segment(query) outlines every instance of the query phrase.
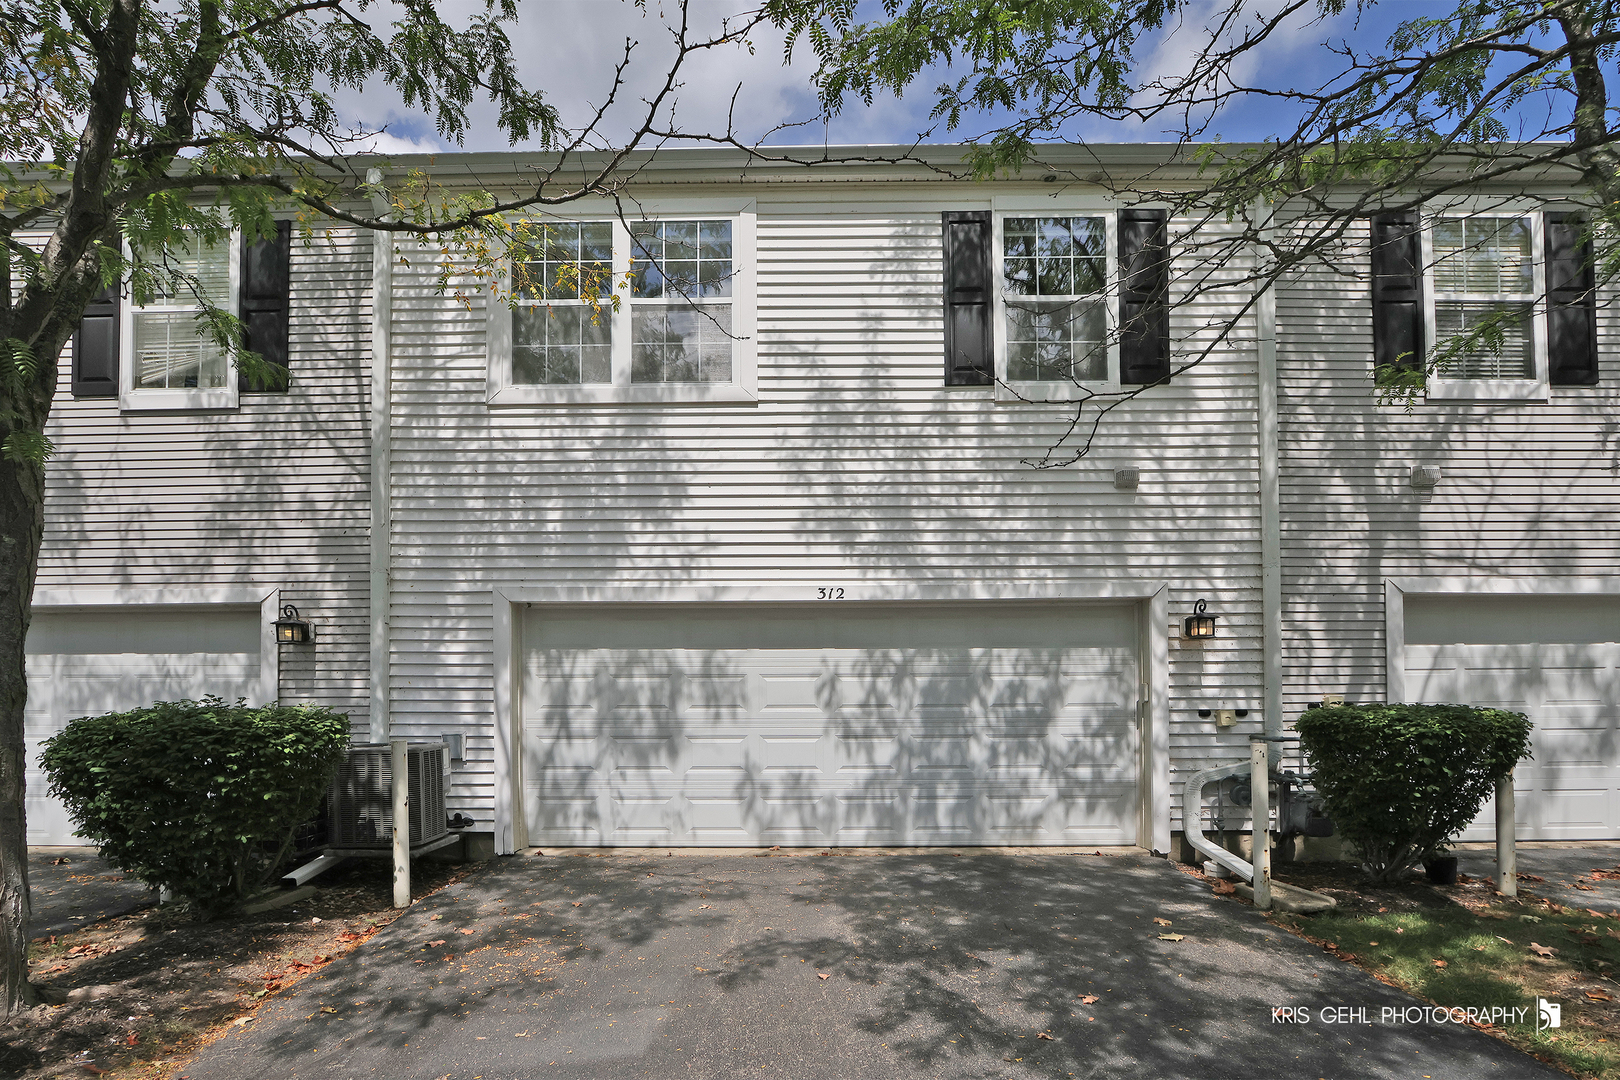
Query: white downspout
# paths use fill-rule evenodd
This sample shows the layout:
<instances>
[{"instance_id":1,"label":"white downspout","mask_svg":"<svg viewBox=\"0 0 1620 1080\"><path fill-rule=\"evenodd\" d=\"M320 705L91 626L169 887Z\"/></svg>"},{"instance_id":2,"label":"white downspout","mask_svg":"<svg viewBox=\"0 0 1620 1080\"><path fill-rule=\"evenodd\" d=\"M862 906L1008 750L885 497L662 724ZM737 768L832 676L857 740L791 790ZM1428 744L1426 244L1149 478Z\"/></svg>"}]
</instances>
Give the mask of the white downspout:
<instances>
[{"instance_id":1,"label":"white downspout","mask_svg":"<svg viewBox=\"0 0 1620 1080\"><path fill-rule=\"evenodd\" d=\"M1262 279L1256 304L1259 479L1261 527L1263 687L1263 732L1268 738L1268 760L1273 771L1279 766L1281 743L1277 740L1283 733L1282 598L1280 522L1280 498L1275 289L1270 282ZM1264 200L1257 200L1255 205L1262 241L1269 244L1274 235L1272 209ZM1270 253L1264 246L1257 253L1257 271L1270 271Z\"/></svg>"},{"instance_id":2,"label":"white downspout","mask_svg":"<svg viewBox=\"0 0 1620 1080\"><path fill-rule=\"evenodd\" d=\"M392 277L392 234L382 230L372 231L373 250L370 411L370 526L369 575L370 615L370 741L375 744L388 742L391 734L389 665L390 659L389 620L391 593L391 426L390 421ZM381 187L383 179L381 169L370 169L366 178L372 189L372 209L376 217L385 218L390 207Z\"/></svg>"}]
</instances>

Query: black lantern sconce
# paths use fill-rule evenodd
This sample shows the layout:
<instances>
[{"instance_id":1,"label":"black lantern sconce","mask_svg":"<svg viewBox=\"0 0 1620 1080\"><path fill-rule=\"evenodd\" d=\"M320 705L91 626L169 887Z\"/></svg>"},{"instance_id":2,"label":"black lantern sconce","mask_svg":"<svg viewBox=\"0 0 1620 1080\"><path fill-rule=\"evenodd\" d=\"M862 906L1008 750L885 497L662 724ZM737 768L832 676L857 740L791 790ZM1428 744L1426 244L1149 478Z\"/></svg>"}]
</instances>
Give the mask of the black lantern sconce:
<instances>
[{"instance_id":1,"label":"black lantern sconce","mask_svg":"<svg viewBox=\"0 0 1620 1080\"><path fill-rule=\"evenodd\" d=\"M301 619L295 606L286 603L281 609L281 618L275 621L276 641L280 644L308 644L314 640L313 628L309 622Z\"/></svg>"},{"instance_id":2,"label":"black lantern sconce","mask_svg":"<svg viewBox=\"0 0 1620 1080\"><path fill-rule=\"evenodd\" d=\"M1206 615L1206 601L1201 598L1195 602L1194 614L1184 620L1184 637L1188 639L1210 639L1216 637L1216 616Z\"/></svg>"}]
</instances>

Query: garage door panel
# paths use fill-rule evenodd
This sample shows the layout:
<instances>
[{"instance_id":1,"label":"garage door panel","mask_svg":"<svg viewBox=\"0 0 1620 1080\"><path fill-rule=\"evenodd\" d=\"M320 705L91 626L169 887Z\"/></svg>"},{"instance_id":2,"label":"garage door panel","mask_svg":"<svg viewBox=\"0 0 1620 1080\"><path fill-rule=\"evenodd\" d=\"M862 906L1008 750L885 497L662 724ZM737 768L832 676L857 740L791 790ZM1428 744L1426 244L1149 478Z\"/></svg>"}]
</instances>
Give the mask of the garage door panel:
<instances>
[{"instance_id":1,"label":"garage door panel","mask_svg":"<svg viewBox=\"0 0 1620 1080\"><path fill-rule=\"evenodd\" d=\"M159 702L198 698L211 694L231 702L240 697L259 704L259 618L257 610L205 610L163 611L145 607L139 612L36 612L27 640L28 706L24 716L28 767L26 782L29 844L80 844L63 806L48 795L48 779L37 759L42 742L77 718L122 711Z\"/></svg>"},{"instance_id":2,"label":"garage door panel","mask_svg":"<svg viewBox=\"0 0 1620 1080\"><path fill-rule=\"evenodd\" d=\"M1620 646L1604 642L1499 643L1407 646L1407 686L1409 699L1479 705L1526 713L1532 720L1532 759L1521 763L1515 771L1517 829L1520 839L1577 840L1620 837L1620 695L1615 678ZM1494 836L1494 799L1461 838L1484 841ZM1537 624L1555 633L1560 621L1544 617ZM1431 612L1425 625L1436 622Z\"/></svg>"},{"instance_id":3,"label":"garage door panel","mask_svg":"<svg viewBox=\"0 0 1620 1080\"><path fill-rule=\"evenodd\" d=\"M1067 843L1080 833L1099 842L1132 842L1137 832L1134 617L1124 606L1037 612L1005 606L972 610L726 612L532 609L524 623L524 772L531 841L545 843L809 844Z\"/></svg>"}]
</instances>

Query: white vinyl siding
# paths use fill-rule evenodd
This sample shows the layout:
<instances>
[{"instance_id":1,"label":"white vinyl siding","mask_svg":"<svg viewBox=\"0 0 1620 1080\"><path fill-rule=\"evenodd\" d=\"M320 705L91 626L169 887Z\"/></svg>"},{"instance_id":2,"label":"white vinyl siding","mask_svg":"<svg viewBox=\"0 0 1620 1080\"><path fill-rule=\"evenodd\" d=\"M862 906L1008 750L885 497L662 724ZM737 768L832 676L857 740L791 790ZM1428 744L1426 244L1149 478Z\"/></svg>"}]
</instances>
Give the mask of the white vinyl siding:
<instances>
[{"instance_id":1,"label":"white vinyl siding","mask_svg":"<svg viewBox=\"0 0 1620 1080\"><path fill-rule=\"evenodd\" d=\"M1314 266L1287 281L1277 299L1284 619L1285 715L1290 719L1325 693L1343 694L1347 701L1387 701L1386 666L1384 579L1411 577L1554 579L1613 576L1620 565L1620 500L1608 455L1593 452L1612 441L1613 418L1620 406L1612 360L1620 351L1611 299L1601 296L1598 307L1599 352L1605 366L1600 387L1552 388L1548 402L1433 401L1413 407L1378 406L1372 379L1372 323L1367 280L1368 238L1363 227L1330 266ZM1410 471L1417 464L1437 467L1442 478L1432 492L1413 488ZM1346 284L1346 269L1356 272L1357 284Z\"/></svg>"},{"instance_id":2,"label":"white vinyl siding","mask_svg":"<svg viewBox=\"0 0 1620 1080\"><path fill-rule=\"evenodd\" d=\"M468 734L468 759L449 789L450 807L489 825L494 796L492 588L559 587L589 595L632 588L804 588L865 582L903 591L948 585L980 592L1164 579L1175 627L1201 595L1222 618L1220 638L1200 645L1171 640L1169 750L1174 774L1241 757L1261 720L1260 583L1253 328L1247 320L1195 370L1113 411L1090 456L1074 468L1044 471L1029 467L1064 430L1065 408L997 405L992 391L943 387L941 211L983 208L987 190L976 185L785 185L714 189L734 204L758 205L757 304L734 296L735 318L758 317L758 409L718 407L490 402L486 387L486 311L438 294L424 259L396 267L394 304L391 679L395 728L414 738L460 729ZM1171 314L1177 350L1202 348L1212 316L1241 301L1210 295ZM1238 728L1220 731L1196 713L1214 701L1252 710ZM1138 491L1117 491L1112 470L1129 464L1142 469Z\"/></svg>"},{"instance_id":3,"label":"white vinyl siding","mask_svg":"<svg viewBox=\"0 0 1620 1080\"><path fill-rule=\"evenodd\" d=\"M117 399L71 398L65 361L47 433L58 448L47 470L46 519L36 589L275 588L316 626L316 644L280 648L281 701L325 705L349 714L352 730L364 738L368 730L369 367L371 258L370 233L336 228L315 234L309 246L295 236L290 255L290 349L292 386L284 393L242 392L237 410L224 413L121 413Z\"/></svg>"}]
</instances>

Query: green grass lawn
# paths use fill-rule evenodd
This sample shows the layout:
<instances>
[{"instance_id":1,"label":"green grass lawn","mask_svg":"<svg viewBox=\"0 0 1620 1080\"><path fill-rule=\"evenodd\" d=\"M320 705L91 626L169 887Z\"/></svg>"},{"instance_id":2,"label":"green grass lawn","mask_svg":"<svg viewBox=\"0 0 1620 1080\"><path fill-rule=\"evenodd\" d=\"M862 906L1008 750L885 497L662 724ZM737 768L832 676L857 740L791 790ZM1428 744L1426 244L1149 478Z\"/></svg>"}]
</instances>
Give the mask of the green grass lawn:
<instances>
[{"instance_id":1,"label":"green grass lawn","mask_svg":"<svg viewBox=\"0 0 1620 1080\"><path fill-rule=\"evenodd\" d=\"M1528 1007L1527 1023L1489 1028L1515 1045L1582 1077L1620 1077L1620 986L1609 975L1620 970L1620 920L1526 898L1523 902L1503 901L1471 907L1458 904L1364 914L1328 913L1312 917L1278 915L1276 921L1327 947L1391 983L1439 1006ZM1563 1027L1538 1033L1534 1029L1537 996L1562 1003ZM1537 956L1531 945L1553 949L1552 956Z\"/></svg>"}]
</instances>

